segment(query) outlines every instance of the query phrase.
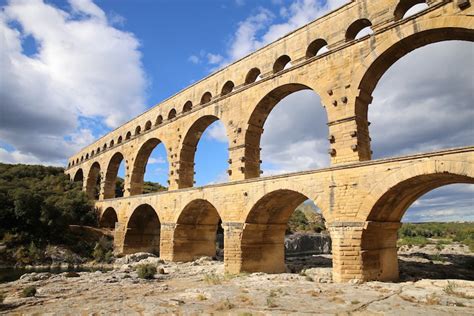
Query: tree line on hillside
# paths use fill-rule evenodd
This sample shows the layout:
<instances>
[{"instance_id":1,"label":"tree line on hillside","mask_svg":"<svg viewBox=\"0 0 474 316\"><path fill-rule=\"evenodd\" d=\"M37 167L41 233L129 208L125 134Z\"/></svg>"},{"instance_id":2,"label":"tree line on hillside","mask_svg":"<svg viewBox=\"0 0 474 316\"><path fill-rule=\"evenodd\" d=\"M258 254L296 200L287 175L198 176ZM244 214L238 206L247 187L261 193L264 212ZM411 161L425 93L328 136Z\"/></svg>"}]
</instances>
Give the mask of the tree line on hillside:
<instances>
[{"instance_id":1,"label":"tree line on hillside","mask_svg":"<svg viewBox=\"0 0 474 316\"><path fill-rule=\"evenodd\" d=\"M63 168L41 166L37 165L18 165L0 164L0 242L16 253L7 253L6 256L14 259L19 256L23 256L22 252L34 252L40 248L44 248L48 244L64 244L79 247L86 247L69 232L69 224L97 226L97 216L93 205L82 190L80 183L71 182L65 174Z\"/></svg>"}]
</instances>

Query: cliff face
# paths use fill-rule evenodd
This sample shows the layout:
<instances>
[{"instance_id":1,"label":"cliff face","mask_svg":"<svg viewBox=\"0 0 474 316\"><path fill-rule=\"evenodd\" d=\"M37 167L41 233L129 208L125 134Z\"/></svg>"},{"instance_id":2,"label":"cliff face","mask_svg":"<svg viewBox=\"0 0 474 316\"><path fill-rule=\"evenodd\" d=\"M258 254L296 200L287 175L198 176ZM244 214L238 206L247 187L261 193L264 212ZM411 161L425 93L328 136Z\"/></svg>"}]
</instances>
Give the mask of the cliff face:
<instances>
[{"instance_id":1,"label":"cliff face","mask_svg":"<svg viewBox=\"0 0 474 316\"><path fill-rule=\"evenodd\" d=\"M312 233L297 233L287 236L285 239L285 250L286 256L310 255L317 254L331 254L331 239L329 234Z\"/></svg>"}]
</instances>

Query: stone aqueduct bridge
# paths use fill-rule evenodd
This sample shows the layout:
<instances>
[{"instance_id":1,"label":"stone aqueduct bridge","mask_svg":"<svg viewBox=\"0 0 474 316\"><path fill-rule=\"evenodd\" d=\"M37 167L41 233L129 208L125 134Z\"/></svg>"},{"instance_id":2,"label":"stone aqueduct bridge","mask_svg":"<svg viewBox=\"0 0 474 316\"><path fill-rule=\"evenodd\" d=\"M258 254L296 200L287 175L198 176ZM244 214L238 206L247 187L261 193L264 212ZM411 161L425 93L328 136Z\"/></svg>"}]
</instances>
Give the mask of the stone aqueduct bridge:
<instances>
[{"instance_id":1,"label":"stone aqueduct bridge","mask_svg":"<svg viewBox=\"0 0 474 316\"><path fill-rule=\"evenodd\" d=\"M422 0L390 0L368 1L358 0L350 3L270 44L189 87L111 132L71 157L66 173L74 180L83 180L84 189L92 198L97 183L100 178L100 195L96 205L100 212L102 225L115 228L115 244L118 251L125 253L143 250L158 250L164 259L179 261L190 260L197 256L215 254L216 229L220 219L224 230L224 261L227 272L253 271L280 272L284 270L284 235L286 224L294 208L309 197L319 206L327 222L333 242L333 265L335 281L362 280L394 280L398 278L396 238L401 218L408 207L423 194L440 186L455 183L474 183L474 146L398 158L371 160L368 111L377 82L392 64L409 52L427 44L449 40L474 41L474 11L469 0L428 0L426 10L407 18L403 17L406 11ZM328 153L331 157L331 168L269 177L260 177L260 141L265 121L274 106L288 94L309 88L319 95L326 110L329 131ZM229 142L229 183L193 188L194 156L199 139L205 129L217 119L224 124ZM161 141L165 146L169 163L169 191L142 195L144 172L151 152ZM115 198L115 182L119 166L123 159L126 167L124 198ZM371 26L373 33L356 40L356 34L366 26Z\"/></svg>"}]
</instances>

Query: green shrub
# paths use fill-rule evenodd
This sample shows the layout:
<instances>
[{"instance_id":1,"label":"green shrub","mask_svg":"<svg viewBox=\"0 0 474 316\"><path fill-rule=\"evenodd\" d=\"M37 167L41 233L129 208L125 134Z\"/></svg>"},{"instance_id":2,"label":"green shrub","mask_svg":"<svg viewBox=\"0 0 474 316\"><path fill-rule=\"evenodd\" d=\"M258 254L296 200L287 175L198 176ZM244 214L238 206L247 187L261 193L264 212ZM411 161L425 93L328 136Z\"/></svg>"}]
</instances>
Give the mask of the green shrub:
<instances>
[{"instance_id":1,"label":"green shrub","mask_svg":"<svg viewBox=\"0 0 474 316\"><path fill-rule=\"evenodd\" d=\"M425 246L428 242L427 238L422 236L417 236L413 237L405 237L399 240L398 243L399 246L407 245L410 246L414 245L421 246L421 247Z\"/></svg>"},{"instance_id":2,"label":"green shrub","mask_svg":"<svg viewBox=\"0 0 474 316\"><path fill-rule=\"evenodd\" d=\"M152 264L142 264L137 266L136 270L139 278L146 279L152 279L155 277L154 276L157 272L156 266Z\"/></svg>"},{"instance_id":3,"label":"green shrub","mask_svg":"<svg viewBox=\"0 0 474 316\"><path fill-rule=\"evenodd\" d=\"M113 244L111 240L105 237L101 237L95 246L92 255L96 262L109 263L111 263L113 258Z\"/></svg>"},{"instance_id":4,"label":"green shrub","mask_svg":"<svg viewBox=\"0 0 474 316\"><path fill-rule=\"evenodd\" d=\"M34 286L28 286L22 290L22 297L31 297L35 296L37 292L37 288Z\"/></svg>"},{"instance_id":5,"label":"green shrub","mask_svg":"<svg viewBox=\"0 0 474 316\"><path fill-rule=\"evenodd\" d=\"M204 276L204 282L208 283L209 284L215 285L223 283L222 282L222 278L218 275L213 273L209 273Z\"/></svg>"}]
</instances>

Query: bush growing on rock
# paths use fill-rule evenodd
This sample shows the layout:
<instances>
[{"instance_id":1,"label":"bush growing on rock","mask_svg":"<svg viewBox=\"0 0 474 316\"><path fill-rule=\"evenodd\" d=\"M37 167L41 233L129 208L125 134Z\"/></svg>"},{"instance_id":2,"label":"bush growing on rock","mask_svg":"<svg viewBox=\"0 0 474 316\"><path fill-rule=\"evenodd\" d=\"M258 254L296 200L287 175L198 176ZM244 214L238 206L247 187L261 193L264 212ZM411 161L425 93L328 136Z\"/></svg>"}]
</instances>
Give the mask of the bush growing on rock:
<instances>
[{"instance_id":1,"label":"bush growing on rock","mask_svg":"<svg viewBox=\"0 0 474 316\"><path fill-rule=\"evenodd\" d=\"M153 279L155 274L157 273L157 270L155 265L149 264L142 264L137 266L136 270L139 278L146 279Z\"/></svg>"},{"instance_id":2,"label":"bush growing on rock","mask_svg":"<svg viewBox=\"0 0 474 316\"><path fill-rule=\"evenodd\" d=\"M96 262L108 263L112 263L111 262L113 258L113 254L112 249L113 249L113 245L112 241L105 237L101 237L95 246L92 254Z\"/></svg>"},{"instance_id":3,"label":"bush growing on rock","mask_svg":"<svg viewBox=\"0 0 474 316\"><path fill-rule=\"evenodd\" d=\"M29 286L25 288L24 288L22 292L22 297L31 297L35 296L37 292L37 288L34 286Z\"/></svg>"}]
</instances>

